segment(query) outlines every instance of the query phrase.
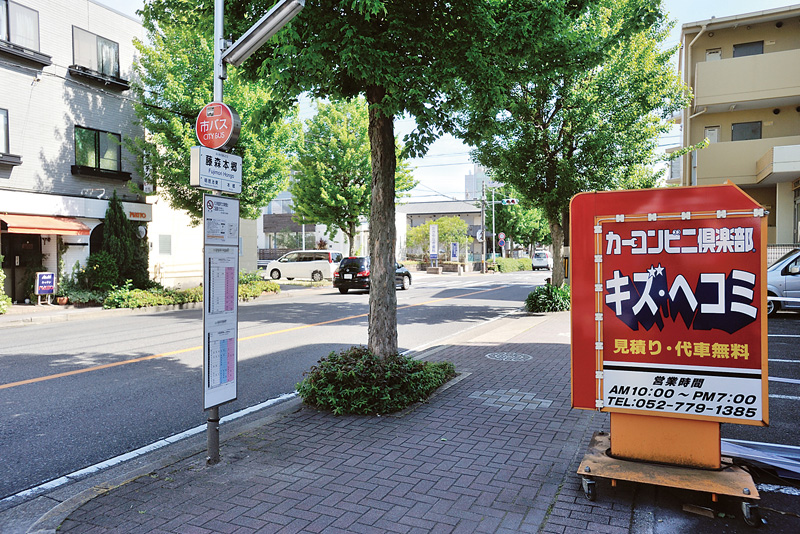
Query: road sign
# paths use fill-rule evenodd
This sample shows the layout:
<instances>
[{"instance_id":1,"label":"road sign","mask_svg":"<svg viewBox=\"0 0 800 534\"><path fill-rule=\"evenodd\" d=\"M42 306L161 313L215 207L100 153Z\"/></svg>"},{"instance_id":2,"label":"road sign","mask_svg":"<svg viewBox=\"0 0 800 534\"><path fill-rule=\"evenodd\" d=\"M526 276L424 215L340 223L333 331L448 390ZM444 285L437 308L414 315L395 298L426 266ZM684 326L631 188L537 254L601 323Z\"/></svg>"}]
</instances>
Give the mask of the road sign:
<instances>
[{"instance_id":1,"label":"road sign","mask_svg":"<svg viewBox=\"0 0 800 534\"><path fill-rule=\"evenodd\" d=\"M458 262L459 254L459 243L455 242L451 242L451 261L456 262Z\"/></svg>"},{"instance_id":2,"label":"road sign","mask_svg":"<svg viewBox=\"0 0 800 534\"><path fill-rule=\"evenodd\" d=\"M429 237L430 241L429 246L429 251L431 259L438 259L439 237L437 224L431 224L429 228Z\"/></svg>"},{"instance_id":3,"label":"road sign","mask_svg":"<svg viewBox=\"0 0 800 534\"><path fill-rule=\"evenodd\" d=\"M738 187L720 186L580 194L571 203L572 302L573 406L612 412L761 425L767 423L766 266L766 212Z\"/></svg>"},{"instance_id":4,"label":"road sign","mask_svg":"<svg viewBox=\"0 0 800 534\"><path fill-rule=\"evenodd\" d=\"M199 114L196 121L196 134L201 145L213 149L230 149L237 143L241 126L239 116L234 109L221 102L213 102L206 105Z\"/></svg>"},{"instance_id":5,"label":"road sign","mask_svg":"<svg viewBox=\"0 0 800 534\"><path fill-rule=\"evenodd\" d=\"M242 157L201 146L191 147L190 172L190 185L206 189L236 194L240 194L242 189Z\"/></svg>"},{"instance_id":6,"label":"road sign","mask_svg":"<svg viewBox=\"0 0 800 534\"><path fill-rule=\"evenodd\" d=\"M484 240L484 231L483 229L479 229L476 233L476 238L475 238L477 242L483 242Z\"/></svg>"},{"instance_id":7,"label":"road sign","mask_svg":"<svg viewBox=\"0 0 800 534\"><path fill-rule=\"evenodd\" d=\"M500 240L504 240L506 236L503 232L500 232L498 235L498 239Z\"/></svg>"},{"instance_id":8,"label":"road sign","mask_svg":"<svg viewBox=\"0 0 800 534\"><path fill-rule=\"evenodd\" d=\"M498 246L502 248L503 247L504 247L506 243L505 240L501 238L498 242Z\"/></svg>"}]
</instances>

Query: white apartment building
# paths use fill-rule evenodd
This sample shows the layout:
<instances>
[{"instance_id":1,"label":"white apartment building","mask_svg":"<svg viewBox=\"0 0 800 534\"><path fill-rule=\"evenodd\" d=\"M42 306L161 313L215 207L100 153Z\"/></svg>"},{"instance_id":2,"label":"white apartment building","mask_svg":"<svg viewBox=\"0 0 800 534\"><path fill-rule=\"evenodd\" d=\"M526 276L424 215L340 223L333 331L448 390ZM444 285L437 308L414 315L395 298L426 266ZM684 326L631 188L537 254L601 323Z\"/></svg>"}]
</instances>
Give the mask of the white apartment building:
<instances>
[{"instance_id":1,"label":"white apartment building","mask_svg":"<svg viewBox=\"0 0 800 534\"><path fill-rule=\"evenodd\" d=\"M82 263L101 242L101 223L113 191L122 199L128 218L142 223L141 235L152 218L152 207L127 188L130 181L141 183L124 143L126 138L141 136L128 91L135 51L132 42L134 38L145 39L145 31L138 21L89 0L0 0L0 222L0 252L4 257L2 268L7 276L4 290L15 300L19 300L24 272L41 264L49 271L56 272L60 255L68 273L76 260Z\"/></svg>"},{"instance_id":2,"label":"white apartment building","mask_svg":"<svg viewBox=\"0 0 800 534\"><path fill-rule=\"evenodd\" d=\"M718 184L731 180L769 210L768 239L769 244L800 243L800 4L791 6L683 24L680 66L684 81L693 91L694 101L682 114L682 146L692 146L708 137L710 146L683 157L680 167L680 183L684 186Z\"/></svg>"}]
</instances>

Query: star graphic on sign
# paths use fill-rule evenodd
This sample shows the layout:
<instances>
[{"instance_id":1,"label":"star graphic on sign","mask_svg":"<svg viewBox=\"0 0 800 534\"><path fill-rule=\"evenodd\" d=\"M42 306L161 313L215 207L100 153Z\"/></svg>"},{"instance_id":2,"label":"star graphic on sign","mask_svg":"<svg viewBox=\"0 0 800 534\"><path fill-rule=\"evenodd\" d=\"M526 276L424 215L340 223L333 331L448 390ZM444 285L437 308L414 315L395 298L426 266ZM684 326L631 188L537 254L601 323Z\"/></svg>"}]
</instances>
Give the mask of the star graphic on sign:
<instances>
[{"instance_id":1,"label":"star graphic on sign","mask_svg":"<svg viewBox=\"0 0 800 534\"><path fill-rule=\"evenodd\" d=\"M648 273L650 278L654 278L656 275L656 269L655 267L651 265L652 266L648 269Z\"/></svg>"},{"instance_id":2,"label":"star graphic on sign","mask_svg":"<svg viewBox=\"0 0 800 534\"><path fill-rule=\"evenodd\" d=\"M663 275L664 268L662 267L660 263L659 264L657 268L656 266L655 272L656 270L656 275Z\"/></svg>"}]
</instances>

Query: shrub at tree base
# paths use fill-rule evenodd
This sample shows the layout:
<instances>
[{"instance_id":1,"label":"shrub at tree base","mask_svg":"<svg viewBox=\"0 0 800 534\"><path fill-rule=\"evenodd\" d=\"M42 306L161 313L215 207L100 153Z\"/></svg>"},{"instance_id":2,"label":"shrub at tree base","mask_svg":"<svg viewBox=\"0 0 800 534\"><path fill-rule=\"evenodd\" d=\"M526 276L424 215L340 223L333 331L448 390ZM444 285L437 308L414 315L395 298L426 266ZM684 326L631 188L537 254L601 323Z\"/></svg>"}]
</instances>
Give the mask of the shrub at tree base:
<instances>
[{"instance_id":1,"label":"shrub at tree base","mask_svg":"<svg viewBox=\"0 0 800 534\"><path fill-rule=\"evenodd\" d=\"M570 287L563 284L560 288L550 284L538 287L528 295L525 301L525 308L529 313L565 311L570 309Z\"/></svg>"},{"instance_id":2,"label":"shrub at tree base","mask_svg":"<svg viewBox=\"0 0 800 534\"><path fill-rule=\"evenodd\" d=\"M298 393L308 405L331 411L336 415L349 414L359 414L363 415L392 413L405 408L415 402L424 400L436 389L456 374L452 362L422 362L398 354L382 359L375 356L364 346L350 348L323 358L305 374L306 376L297 386Z\"/></svg>"}]
</instances>

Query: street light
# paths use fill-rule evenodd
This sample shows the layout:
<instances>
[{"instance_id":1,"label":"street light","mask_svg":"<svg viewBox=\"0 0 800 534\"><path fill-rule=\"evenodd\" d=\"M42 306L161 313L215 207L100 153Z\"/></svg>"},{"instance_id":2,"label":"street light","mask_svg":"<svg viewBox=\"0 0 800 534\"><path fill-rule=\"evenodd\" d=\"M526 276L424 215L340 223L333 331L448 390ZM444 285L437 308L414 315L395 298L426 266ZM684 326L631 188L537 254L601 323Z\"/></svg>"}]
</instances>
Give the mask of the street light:
<instances>
[{"instance_id":1,"label":"street light","mask_svg":"<svg viewBox=\"0 0 800 534\"><path fill-rule=\"evenodd\" d=\"M222 61L238 67L286 24L302 10L305 4L305 0L281 0L232 45L222 52Z\"/></svg>"}]
</instances>

